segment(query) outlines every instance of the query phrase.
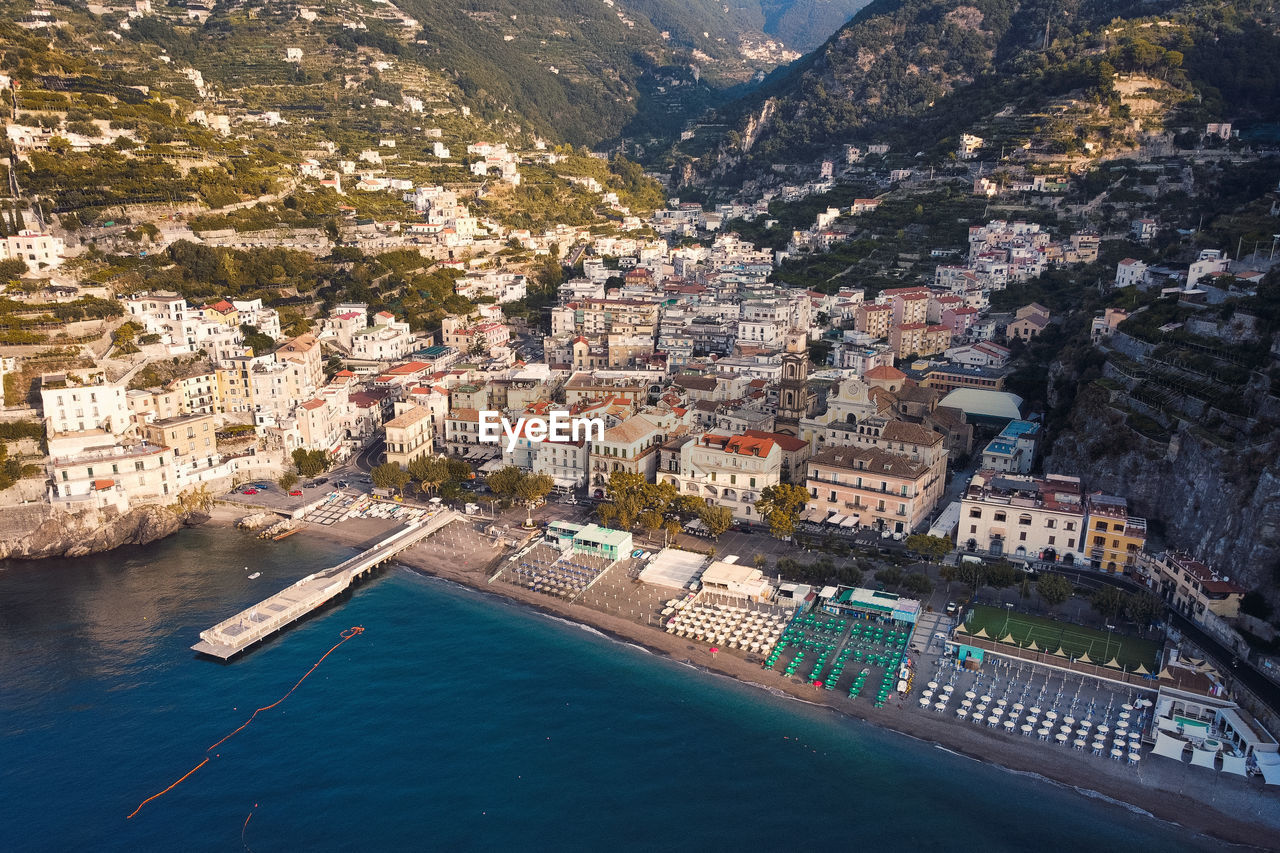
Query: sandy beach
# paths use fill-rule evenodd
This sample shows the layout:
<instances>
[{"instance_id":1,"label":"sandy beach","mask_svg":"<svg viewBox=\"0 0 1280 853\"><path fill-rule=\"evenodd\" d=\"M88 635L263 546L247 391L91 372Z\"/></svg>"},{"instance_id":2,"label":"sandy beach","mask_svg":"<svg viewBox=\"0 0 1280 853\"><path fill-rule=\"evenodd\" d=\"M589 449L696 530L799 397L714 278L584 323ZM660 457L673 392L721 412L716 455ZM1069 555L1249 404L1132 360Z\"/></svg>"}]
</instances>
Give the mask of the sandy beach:
<instances>
[{"instance_id":1,"label":"sandy beach","mask_svg":"<svg viewBox=\"0 0 1280 853\"><path fill-rule=\"evenodd\" d=\"M727 650L712 654L708 646L669 634L657 628L619 614L545 595L503 581L489 581L503 555L492 548L460 553L433 538L398 556L397 561L411 568L554 616L592 627L612 637L723 676L829 708L836 713L864 721L1018 773L1035 774L1089 796L1115 801L1115 807L1140 811L1209 838L1257 849L1280 850L1280 798L1276 791L1262 788L1258 781L1219 776L1156 758L1132 768L1110 760L1099 760L918 710L913 702L893 702L877 710L866 698L850 700L844 693L827 691L747 661L740 653ZM354 548L369 546L399 525L380 519L350 519L330 527L308 526L303 533ZM230 526L240 515L232 509L216 508L210 524Z\"/></svg>"}]
</instances>

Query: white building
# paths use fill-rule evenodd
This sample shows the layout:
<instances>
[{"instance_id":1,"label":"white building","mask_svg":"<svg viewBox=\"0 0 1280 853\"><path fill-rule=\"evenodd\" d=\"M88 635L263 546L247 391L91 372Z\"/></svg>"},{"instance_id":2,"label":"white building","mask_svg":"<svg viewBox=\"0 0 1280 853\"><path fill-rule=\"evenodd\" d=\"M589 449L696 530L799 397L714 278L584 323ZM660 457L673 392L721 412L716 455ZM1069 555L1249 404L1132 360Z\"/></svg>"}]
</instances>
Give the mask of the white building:
<instances>
[{"instance_id":1,"label":"white building","mask_svg":"<svg viewBox=\"0 0 1280 853\"><path fill-rule=\"evenodd\" d=\"M695 495L708 503L729 508L736 519L759 521L759 515L754 506L763 490L780 482L782 455L782 448L772 438L738 435L734 436L706 433L681 446L677 471L660 471L659 481L674 484L682 494Z\"/></svg>"},{"instance_id":2,"label":"white building","mask_svg":"<svg viewBox=\"0 0 1280 853\"><path fill-rule=\"evenodd\" d=\"M956 535L957 546L963 549L1001 555L1082 562L1085 513L1081 484L1079 478L1054 475L1037 478L983 470L974 475L961 499L961 514Z\"/></svg>"},{"instance_id":3,"label":"white building","mask_svg":"<svg viewBox=\"0 0 1280 853\"><path fill-rule=\"evenodd\" d=\"M1125 258L1118 263L1115 280L1115 287L1120 288L1143 285L1148 267L1144 262L1130 258Z\"/></svg>"},{"instance_id":4,"label":"white building","mask_svg":"<svg viewBox=\"0 0 1280 853\"><path fill-rule=\"evenodd\" d=\"M104 370L90 368L84 370L42 375L41 380L42 409L48 435L99 430L115 439L126 433L131 427L131 418L124 385L108 381Z\"/></svg>"},{"instance_id":5,"label":"white building","mask_svg":"<svg viewBox=\"0 0 1280 853\"><path fill-rule=\"evenodd\" d=\"M51 269L60 266L63 260L62 256L65 246L62 238L31 230L21 230L17 235L0 239L0 260L19 259L25 262L31 274L39 273L43 269Z\"/></svg>"},{"instance_id":6,"label":"white building","mask_svg":"<svg viewBox=\"0 0 1280 853\"><path fill-rule=\"evenodd\" d=\"M352 356L358 359L381 361L401 359L414 350L414 339L408 323L396 320L389 312L380 312L374 316L375 325L354 334L352 338Z\"/></svg>"}]
</instances>

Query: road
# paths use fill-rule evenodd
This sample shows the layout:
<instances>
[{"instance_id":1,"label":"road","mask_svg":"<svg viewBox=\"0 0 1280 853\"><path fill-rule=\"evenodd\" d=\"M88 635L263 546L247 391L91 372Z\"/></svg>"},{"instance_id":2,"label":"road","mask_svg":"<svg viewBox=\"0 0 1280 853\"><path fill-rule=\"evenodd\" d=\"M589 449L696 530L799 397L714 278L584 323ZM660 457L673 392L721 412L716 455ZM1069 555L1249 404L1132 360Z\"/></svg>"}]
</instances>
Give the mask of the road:
<instances>
[{"instance_id":1,"label":"road","mask_svg":"<svg viewBox=\"0 0 1280 853\"><path fill-rule=\"evenodd\" d=\"M372 468L385 461L385 437L379 436L359 453L354 460L354 464L357 469L367 473L371 472Z\"/></svg>"}]
</instances>

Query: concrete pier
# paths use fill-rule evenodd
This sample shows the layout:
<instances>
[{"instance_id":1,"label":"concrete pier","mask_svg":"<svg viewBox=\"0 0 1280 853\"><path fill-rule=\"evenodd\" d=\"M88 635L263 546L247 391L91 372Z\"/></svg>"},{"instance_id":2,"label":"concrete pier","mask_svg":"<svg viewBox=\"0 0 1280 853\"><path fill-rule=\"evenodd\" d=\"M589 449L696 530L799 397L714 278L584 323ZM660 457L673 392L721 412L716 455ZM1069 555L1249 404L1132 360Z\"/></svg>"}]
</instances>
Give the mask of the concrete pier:
<instances>
[{"instance_id":1,"label":"concrete pier","mask_svg":"<svg viewBox=\"0 0 1280 853\"><path fill-rule=\"evenodd\" d=\"M332 568L309 575L261 602L200 633L201 641L191 647L195 651L225 660L230 658L318 608L349 587L355 578L392 558L448 524L463 517L452 510L441 510L425 518L414 521L364 552Z\"/></svg>"}]
</instances>

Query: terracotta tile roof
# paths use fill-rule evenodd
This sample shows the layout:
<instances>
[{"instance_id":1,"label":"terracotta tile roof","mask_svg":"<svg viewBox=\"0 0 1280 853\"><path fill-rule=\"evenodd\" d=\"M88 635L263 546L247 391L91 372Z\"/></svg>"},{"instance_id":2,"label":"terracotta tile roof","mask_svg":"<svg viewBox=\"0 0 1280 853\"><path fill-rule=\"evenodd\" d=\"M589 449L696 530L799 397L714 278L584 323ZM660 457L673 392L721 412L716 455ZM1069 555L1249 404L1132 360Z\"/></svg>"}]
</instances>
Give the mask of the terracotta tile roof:
<instances>
[{"instance_id":1,"label":"terracotta tile roof","mask_svg":"<svg viewBox=\"0 0 1280 853\"><path fill-rule=\"evenodd\" d=\"M868 370L864 375L864 379L871 380L901 380L906 378L906 374L894 367L886 365L881 365Z\"/></svg>"},{"instance_id":2,"label":"terracotta tile roof","mask_svg":"<svg viewBox=\"0 0 1280 853\"><path fill-rule=\"evenodd\" d=\"M922 461L916 461L907 456L883 450L875 447L857 446L829 447L810 458L809 463L871 474L881 474L901 478L915 480L928 472L930 466Z\"/></svg>"},{"instance_id":3,"label":"terracotta tile roof","mask_svg":"<svg viewBox=\"0 0 1280 853\"><path fill-rule=\"evenodd\" d=\"M881 436L884 440L889 441L925 445L933 445L941 443L943 439L942 435L921 425L903 421L894 420L887 423L882 431Z\"/></svg>"},{"instance_id":4,"label":"terracotta tile roof","mask_svg":"<svg viewBox=\"0 0 1280 853\"><path fill-rule=\"evenodd\" d=\"M755 438L769 439L780 447L784 452L795 452L809 446L808 442L797 437L778 433L750 429L743 431L742 435Z\"/></svg>"}]
</instances>

